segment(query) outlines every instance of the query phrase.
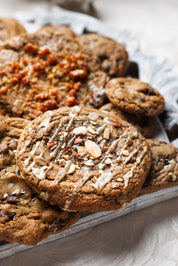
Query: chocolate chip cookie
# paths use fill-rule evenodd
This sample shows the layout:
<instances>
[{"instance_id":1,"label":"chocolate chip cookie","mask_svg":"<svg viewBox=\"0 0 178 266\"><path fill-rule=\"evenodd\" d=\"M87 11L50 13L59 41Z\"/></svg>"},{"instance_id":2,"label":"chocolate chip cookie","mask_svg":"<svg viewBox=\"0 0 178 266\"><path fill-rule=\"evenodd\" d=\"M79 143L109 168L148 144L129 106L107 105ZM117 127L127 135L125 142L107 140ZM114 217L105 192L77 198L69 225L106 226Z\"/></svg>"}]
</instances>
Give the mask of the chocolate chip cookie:
<instances>
[{"instance_id":1,"label":"chocolate chip cookie","mask_svg":"<svg viewBox=\"0 0 178 266\"><path fill-rule=\"evenodd\" d=\"M128 113L140 116L154 116L159 114L164 111L164 98L157 90L152 88L149 84L141 81L137 79L129 78L116 78L109 81L106 86L106 92L110 102L117 106L120 109Z\"/></svg>"},{"instance_id":2,"label":"chocolate chip cookie","mask_svg":"<svg viewBox=\"0 0 178 266\"><path fill-rule=\"evenodd\" d=\"M150 172L141 190L141 194L145 194L149 193L154 192L161 189L178 185L178 149L175 148L172 144L168 144L157 140L152 139L148 139L147 141L151 150L152 161L152 165L150 171Z\"/></svg>"},{"instance_id":3,"label":"chocolate chip cookie","mask_svg":"<svg viewBox=\"0 0 178 266\"><path fill-rule=\"evenodd\" d=\"M150 151L144 137L139 133L135 127L122 120L110 117L105 114L94 109L87 109L76 106L72 108L61 108L57 110L47 112L31 122L25 129L22 134L19 142L17 154L17 163L27 183L44 199L65 209L69 210L88 211L93 212L111 210L123 207L133 199L138 193L149 171L151 163Z\"/></svg>"},{"instance_id":4,"label":"chocolate chip cookie","mask_svg":"<svg viewBox=\"0 0 178 266\"><path fill-rule=\"evenodd\" d=\"M57 206L53 206L39 198L36 195L32 190L25 182L19 172L15 167L9 167L5 169L0 172L0 241L16 242L27 245L36 245L40 241L45 238L49 235L58 233L66 229L80 218L80 214L76 212L71 213L62 210Z\"/></svg>"},{"instance_id":5,"label":"chocolate chip cookie","mask_svg":"<svg viewBox=\"0 0 178 266\"><path fill-rule=\"evenodd\" d=\"M128 54L124 46L116 41L106 37L100 34L92 33L87 33L89 34L84 34L78 37L77 39L84 47L86 52L87 51L89 50L99 58L101 67L101 70L105 72L110 76L117 76L121 77L125 75L128 69L129 65Z\"/></svg>"},{"instance_id":6,"label":"chocolate chip cookie","mask_svg":"<svg viewBox=\"0 0 178 266\"><path fill-rule=\"evenodd\" d=\"M148 138L152 136L153 128L153 124L150 118L144 118L144 119L140 117L132 115L120 110L119 108L110 103L103 105L99 110L112 116L114 116L126 121L130 123L137 128L140 133L146 138Z\"/></svg>"},{"instance_id":7,"label":"chocolate chip cookie","mask_svg":"<svg viewBox=\"0 0 178 266\"><path fill-rule=\"evenodd\" d=\"M5 41L14 36L16 36L26 32L25 28L16 20L12 18L0 18L0 41Z\"/></svg>"}]
</instances>

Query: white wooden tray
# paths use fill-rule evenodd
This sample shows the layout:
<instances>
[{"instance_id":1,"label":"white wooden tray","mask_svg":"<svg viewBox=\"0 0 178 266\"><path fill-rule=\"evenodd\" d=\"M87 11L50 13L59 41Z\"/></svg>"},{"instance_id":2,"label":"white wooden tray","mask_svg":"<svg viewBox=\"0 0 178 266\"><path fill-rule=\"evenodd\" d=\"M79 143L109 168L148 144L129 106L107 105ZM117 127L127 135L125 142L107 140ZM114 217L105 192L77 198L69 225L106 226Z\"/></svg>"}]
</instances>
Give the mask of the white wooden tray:
<instances>
[{"instance_id":1,"label":"white wooden tray","mask_svg":"<svg viewBox=\"0 0 178 266\"><path fill-rule=\"evenodd\" d=\"M155 58L145 56L139 52L138 41L133 37L131 33L124 31L121 32L108 28L99 21L89 16L77 13L66 11L57 7L53 7L50 11L42 9L40 7L29 13L19 13L15 14L15 18L16 18L26 25L28 31L33 31L39 28L39 26L49 23L54 24L66 24L71 26L76 33L81 34L84 30L97 32L104 34L117 40L124 44L129 52L130 60L138 64L139 72L139 78L144 81L148 82L157 88L166 98L166 110L168 111L169 119L168 127L177 122L178 118L177 94L178 90L178 82L173 73L169 62L165 61L161 64L157 63ZM91 214L81 218L78 222L60 234L53 235L42 241L37 246L62 238L73 235L73 234L116 218L155 204L178 196L178 187L168 188L151 194L140 196L133 200L128 206L123 209L114 211ZM0 259L10 256L24 250L36 247L32 247L16 244L18 243L1 243L0 248ZM154 121L154 138L168 142L169 140L158 117L156 117ZM30 24L29 21L35 21L35 24Z\"/></svg>"}]
</instances>

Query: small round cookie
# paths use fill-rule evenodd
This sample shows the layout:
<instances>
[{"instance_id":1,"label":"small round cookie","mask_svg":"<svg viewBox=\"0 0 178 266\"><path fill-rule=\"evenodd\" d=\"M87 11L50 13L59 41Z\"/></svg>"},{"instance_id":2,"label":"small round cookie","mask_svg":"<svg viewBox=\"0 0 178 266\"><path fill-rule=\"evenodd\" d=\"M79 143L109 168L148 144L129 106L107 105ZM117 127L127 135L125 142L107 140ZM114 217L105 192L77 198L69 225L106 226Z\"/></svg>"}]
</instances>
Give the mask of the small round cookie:
<instances>
[{"instance_id":1,"label":"small round cookie","mask_svg":"<svg viewBox=\"0 0 178 266\"><path fill-rule=\"evenodd\" d=\"M164 98L157 90L152 88L149 84L133 78L116 78L109 81L106 86L106 92L110 102L117 106L120 109L128 113L140 116L153 116L158 115L164 111Z\"/></svg>"},{"instance_id":2,"label":"small round cookie","mask_svg":"<svg viewBox=\"0 0 178 266\"><path fill-rule=\"evenodd\" d=\"M62 209L94 212L118 209L129 203L138 193L149 171L151 163L150 151L144 137L139 133L135 127L122 120L110 117L94 109L87 109L76 106L72 108L63 108L56 110L47 112L31 122L24 130L19 142L17 154L17 161L20 168L27 183L44 199L54 204L59 205Z\"/></svg>"},{"instance_id":3,"label":"small round cookie","mask_svg":"<svg viewBox=\"0 0 178 266\"><path fill-rule=\"evenodd\" d=\"M128 69L129 65L128 54L124 46L116 41L109 38L103 35L95 33L87 33L89 34L84 34L78 37L77 39L84 47L85 51L91 50L99 59L100 61L100 69L105 72L110 76L117 76L121 77L125 75Z\"/></svg>"},{"instance_id":4,"label":"small round cookie","mask_svg":"<svg viewBox=\"0 0 178 266\"><path fill-rule=\"evenodd\" d=\"M132 115L120 110L119 108L110 103L107 104L103 105L99 110L105 113L119 118L130 123L137 128L140 133L146 138L150 138L152 136L153 128L153 123L152 123L150 118L144 118L144 119L140 117Z\"/></svg>"},{"instance_id":5,"label":"small round cookie","mask_svg":"<svg viewBox=\"0 0 178 266\"><path fill-rule=\"evenodd\" d=\"M22 131L29 122L27 120L19 118L5 118L7 119L3 119L0 123L0 171L8 166L14 165L16 161L16 152L18 141L19 138Z\"/></svg>"},{"instance_id":6,"label":"small round cookie","mask_svg":"<svg viewBox=\"0 0 178 266\"><path fill-rule=\"evenodd\" d=\"M172 187L178 185L178 149L175 148L172 144L168 144L157 140L152 139L148 139L147 141L151 150L152 164L149 175L148 176L140 192L140 194L144 194L151 193L164 188Z\"/></svg>"},{"instance_id":7,"label":"small round cookie","mask_svg":"<svg viewBox=\"0 0 178 266\"><path fill-rule=\"evenodd\" d=\"M51 34L51 32L55 32L55 34L57 34L72 38L75 38L77 36L69 26L63 25L46 25L42 27L36 32L37 34L40 33L44 32L46 35L46 33Z\"/></svg>"},{"instance_id":8,"label":"small round cookie","mask_svg":"<svg viewBox=\"0 0 178 266\"><path fill-rule=\"evenodd\" d=\"M17 242L21 244L30 245L36 245L40 241L45 238L49 235L58 233L66 229L80 218L80 214L76 212L74 213L63 211L57 206L53 206L37 197L30 187L26 184L16 167L12 166L5 169L0 172L0 241Z\"/></svg>"},{"instance_id":9,"label":"small round cookie","mask_svg":"<svg viewBox=\"0 0 178 266\"><path fill-rule=\"evenodd\" d=\"M16 20L12 18L0 18L0 41L5 41L14 36L16 36L26 32L25 28Z\"/></svg>"}]
</instances>

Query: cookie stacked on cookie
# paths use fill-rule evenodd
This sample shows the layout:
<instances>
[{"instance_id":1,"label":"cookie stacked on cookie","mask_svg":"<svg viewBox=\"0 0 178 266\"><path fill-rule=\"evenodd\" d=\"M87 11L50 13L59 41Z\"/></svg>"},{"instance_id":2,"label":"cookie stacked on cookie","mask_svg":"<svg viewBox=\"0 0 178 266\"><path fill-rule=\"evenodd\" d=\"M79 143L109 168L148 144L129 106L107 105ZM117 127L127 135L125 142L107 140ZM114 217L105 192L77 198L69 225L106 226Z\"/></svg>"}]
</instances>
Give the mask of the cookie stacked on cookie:
<instances>
[{"instance_id":1,"label":"cookie stacked on cookie","mask_svg":"<svg viewBox=\"0 0 178 266\"><path fill-rule=\"evenodd\" d=\"M161 153L162 148L157 148L160 144L153 140L147 141L144 137L150 137L152 130L150 118L164 111L164 98L148 84L135 79L129 79L125 78L129 66L128 53L123 45L100 34L85 34L79 37L67 26L45 26L35 33L31 34L27 33L3 43L0 48L0 120L1 143L0 148L0 240L23 243L29 245L34 245L50 234L57 233L65 229L80 218L82 212L94 212L114 210L125 206L140 193L142 194L157 190L162 187L157 180L163 180L165 187L177 184L177 150L169 144L165 144L165 151L169 147L170 151L169 155ZM29 232L34 228L34 234Z\"/></svg>"},{"instance_id":2,"label":"cookie stacked on cookie","mask_svg":"<svg viewBox=\"0 0 178 266\"><path fill-rule=\"evenodd\" d=\"M16 151L20 135L24 128L28 123L28 121L20 118L9 118L0 123L0 190L0 241L4 240L12 242L18 242L27 245L36 245L37 243L51 234L58 233L66 229L80 218L80 212L71 213L63 211L59 206L51 205L39 198L36 194L25 182L16 164Z\"/></svg>"}]
</instances>

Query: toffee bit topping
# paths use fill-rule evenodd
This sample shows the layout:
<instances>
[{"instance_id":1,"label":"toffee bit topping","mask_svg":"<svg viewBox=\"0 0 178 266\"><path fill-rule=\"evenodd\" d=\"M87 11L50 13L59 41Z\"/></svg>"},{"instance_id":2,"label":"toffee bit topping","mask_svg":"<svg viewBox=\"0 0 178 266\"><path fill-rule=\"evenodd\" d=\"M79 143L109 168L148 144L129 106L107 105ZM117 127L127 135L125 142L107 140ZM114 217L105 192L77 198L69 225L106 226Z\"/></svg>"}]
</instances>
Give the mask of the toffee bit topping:
<instances>
[{"instance_id":1,"label":"toffee bit topping","mask_svg":"<svg viewBox=\"0 0 178 266\"><path fill-rule=\"evenodd\" d=\"M111 154L112 153L115 151L115 147L110 146L109 148L108 146L108 150Z\"/></svg>"},{"instance_id":2,"label":"toffee bit topping","mask_svg":"<svg viewBox=\"0 0 178 266\"><path fill-rule=\"evenodd\" d=\"M34 161L42 165L47 165L48 164L48 160L42 157L38 156L34 158Z\"/></svg>"},{"instance_id":3,"label":"toffee bit topping","mask_svg":"<svg viewBox=\"0 0 178 266\"><path fill-rule=\"evenodd\" d=\"M90 140L88 140L85 142L85 146L89 154L94 158L99 158L101 155L101 150L99 146L94 142Z\"/></svg>"},{"instance_id":4,"label":"toffee bit topping","mask_svg":"<svg viewBox=\"0 0 178 266\"><path fill-rule=\"evenodd\" d=\"M75 141L76 144L79 144L83 142L84 140L81 138L77 138Z\"/></svg>"},{"instance_id":5,"label":"toffee bit topping","mask_svg":"<svg viewBox=\"0 0 178 266\"><path fill-rule=\"evenodd\" d=\"M120 127L121 126L120 121L112 118L111 117L112 125L116 127Z\"/></svg>"}]
</instances>

